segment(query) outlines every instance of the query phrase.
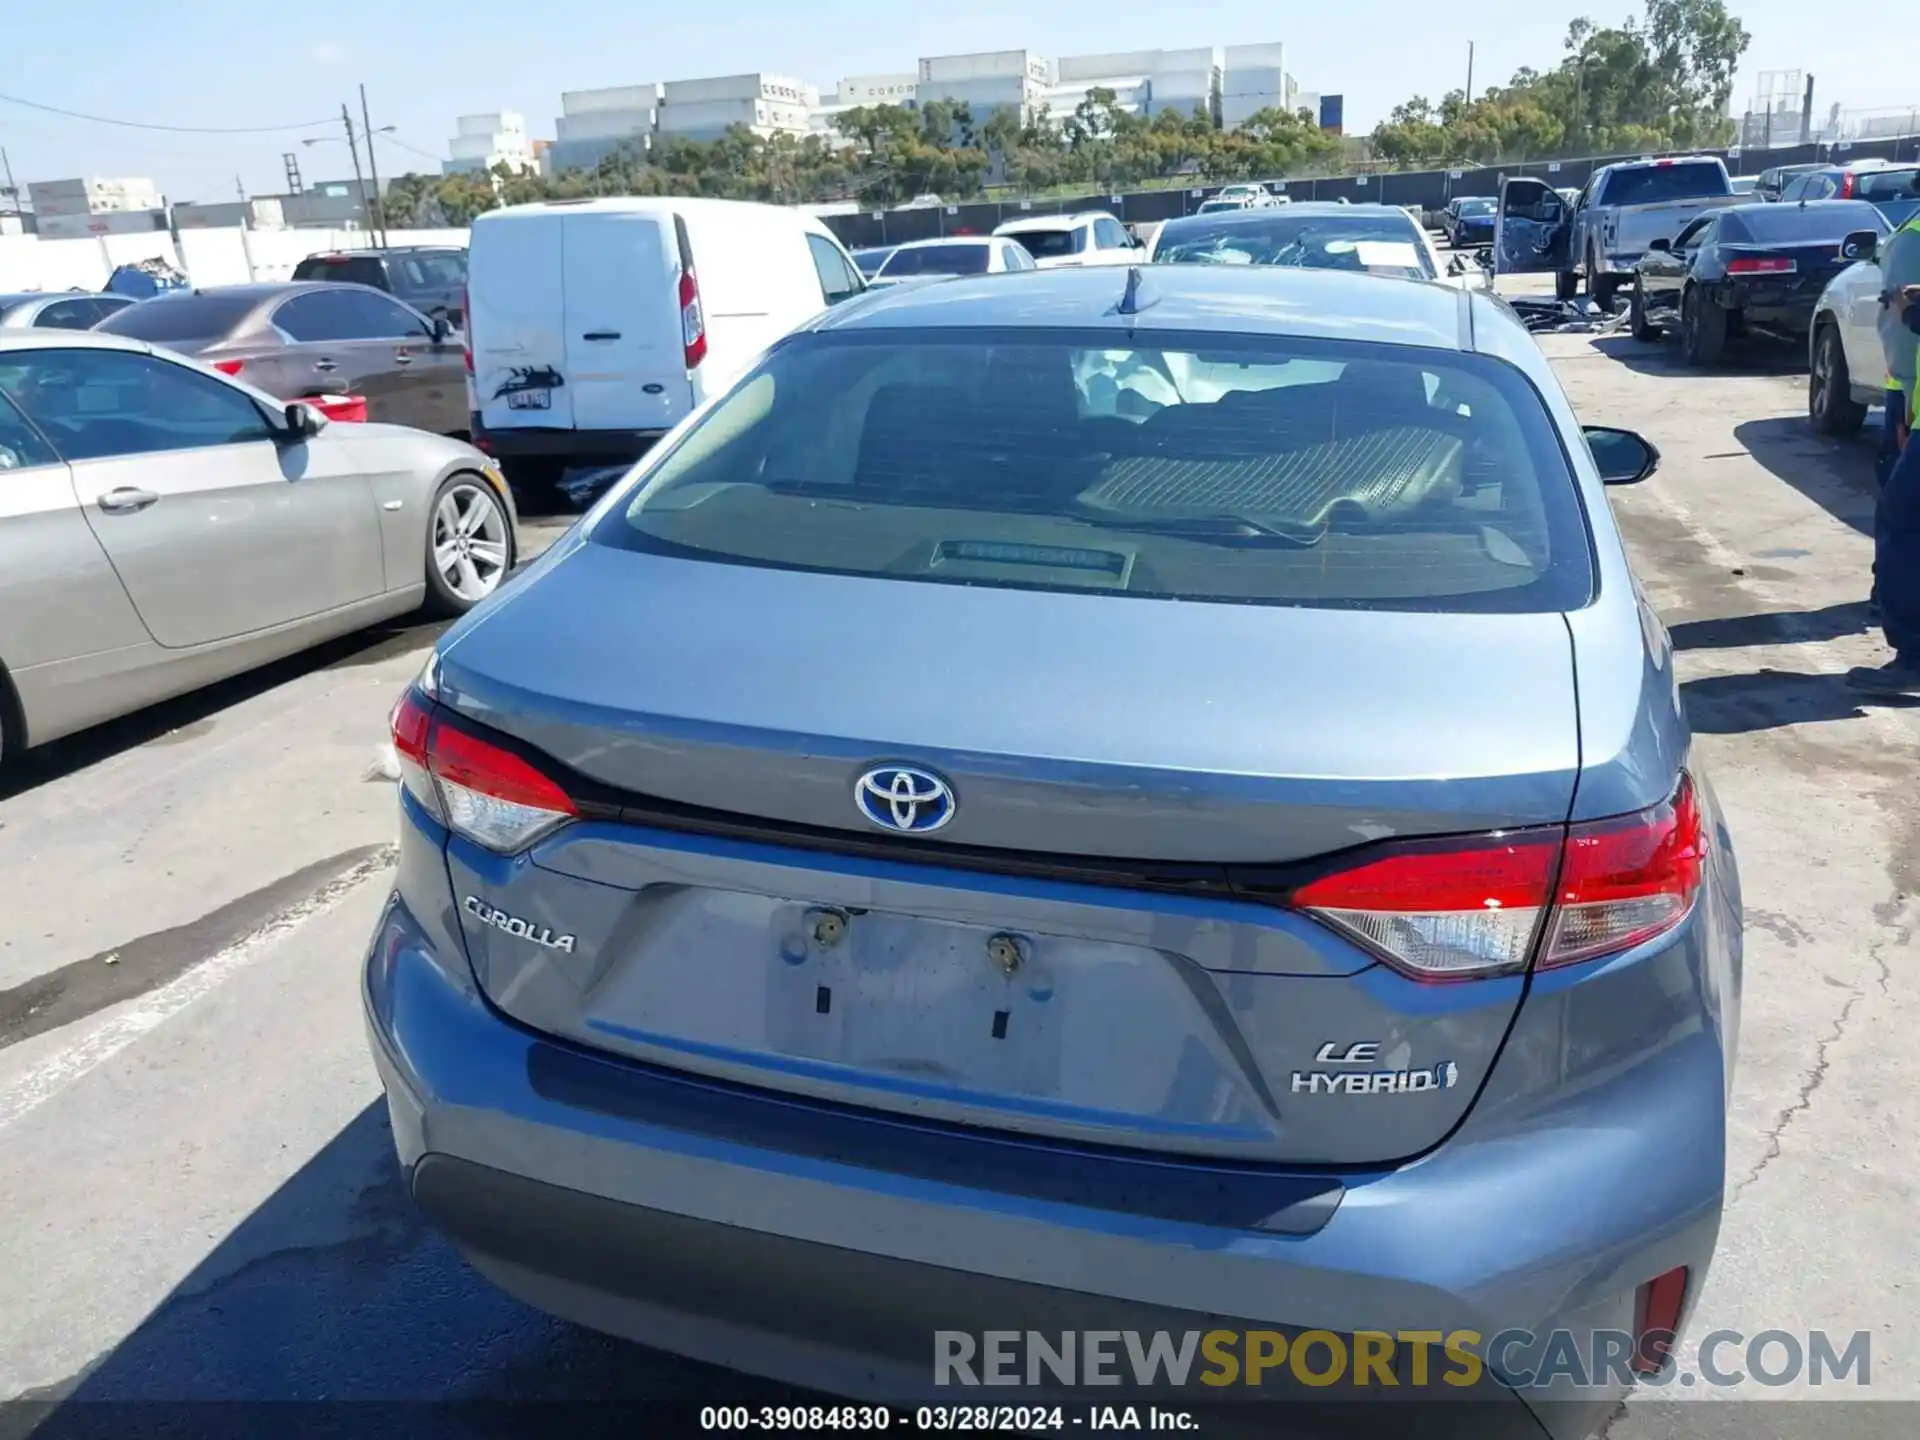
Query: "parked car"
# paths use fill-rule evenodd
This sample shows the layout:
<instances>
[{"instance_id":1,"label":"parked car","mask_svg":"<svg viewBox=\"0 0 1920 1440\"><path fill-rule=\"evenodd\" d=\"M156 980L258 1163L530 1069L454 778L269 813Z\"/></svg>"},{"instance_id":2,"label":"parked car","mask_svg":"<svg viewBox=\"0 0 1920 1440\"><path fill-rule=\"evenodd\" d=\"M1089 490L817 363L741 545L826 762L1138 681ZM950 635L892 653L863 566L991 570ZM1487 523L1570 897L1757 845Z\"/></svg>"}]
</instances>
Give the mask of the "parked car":
<instances>
[{"instance_id":1,"label":"parked car","mask_svg":"<svg viewBox=\"0 0 1920 1440\"><path fill-rule=\"evenodd\" d=\"M1443 228L1449 244L1456 248L1467 248L1489 245L1493 242L1497 200L1490 197L1458 197L1449 201L1443 215Z\"/></svg>"},{"instance_id":2,"label":"parked car","mask_svg":"<svg viewBox=\"0 0 1920 1440\"><path fill-rule=\"evenodd\" d=\"M1761 171L1757 177L1755 191L1758 198L1764 201L1779 201L1788 183L1797 175L1822 168L1821 163L1809 163L1769 167Z\"/></svg>"},{"instance_id":3,"label":"parked car","mask_svg":"<svg viewBox=\"0 0 1920 1440\"><path fill-rule=\"evenodd\" d=\"M496 590L515 562L515 512L496 466L466 444L414 430L375 424L330 425L313 412L167 350L100 332L24 330L0 338L0 681L17 705L0 704L0 758L424 605L438 614L460 614Z\"/></svg>"},{"instance_id":4,"label":"parked car","mask_svg":"<svg viewBox=\"0 0 1920 1440\"><path fill-rule=\"evenodd\" d=\"M1854 434L1863 426L1870 408L1885 405L1888 372L1878 328L1882 279L1877 253L1884 230L1862 228L1842 241L1842 258L1853 262L1830 280L1816 302L1809 338L1809 415L1815 429L1826 434Z\"/></svg>"},{"instance_id":5,"label":"parked car","mask_svg":"<svg viewBox=\"0 0 1920 1440\"><path fill-rule=\"evenodd\" d=\"M514 483L532 496L550 496L566 465L629 463L710 396L720 393L766 348L796 325L865 290L868 283L828 228L818 218L786 207L721 200L670 198L612 198L530 204L485 212L471 226L468 340L477 410L471 425L477 444L503 460Z\"/></svg>"},{"instance_id":6,"label":"parked car","mask_svg":"<svg viewBox=\"0 0 1920 1440\"><path fill-rule=\"evenodd\" d=\"M993 235L1009 237L1023 246L1041 269L1132 264L1140 260L1141 248L1127 233L1118 220L1106 212L1087 212L1078 214L1036 216L1007 221L996 228Z\"/></svg>"},{"instance_id":7,"label":"parked car","mask_svg":"<svg viewBox=\"0 0 1920 1440\"><path fill-rule=\"evenodd\" d=\"M462 324L467 272L467 252L459 246L406 246L320 254L307 257L296 265L292 278L299 280L322 280L355 283L386 291L431 318L443 316L456 328Z\"/></svg>"},{"instance_id":8,"label":"parked car","mask_svg":"<svg viewBox=\"0 0 1920 1440\"><path fill-rule=\"evenodd\" d=\"M1852 197L1874 204L1891 226L1897 229L1920 210L1920 165L1890 166L1853 177Z\"/></svg>"},{"instance_id":9,"label":"parked car","mask_svg":"<svg viewBox=\"0 0 1920 1440\"><path fill-rule=\"evenodd\" d=\"M1497 273L1555 272L1557 298L1571 299L1584 278L1594 304L1608 310L1621 286L1631 284L1636 267L1654 239L1672 239L1688 220L1704 211L1739 203L1720 158L1695 156L1620 163L1596 169L1570 211L1557 191L1538 180L1521 177L1504 182L1498 209L1494 245Z\"/></svg>"},{"instance_id":10,"label":"parked car","mask_svg":"<svg viewBox=\"0 0 1920 1440\"><path fill-rule=\"evenodd\" d=\"M1890 162L1880 158L1869 158L1849 162L1816 166L1802 170L1787 182L1780 197L1782 204L1831 199L1865 198L1857 195L1858 186L1869 177L1890 167Z\"/></svg>"},{"instance_id":11,"label":"parked car","mask_svg":"<svg viewBox=\"0 0 1920 1440\"><path fill-rule=\"evenodd\" d=\"M1266 207L1274 204L1274 195L1265 185L1254 183L1237 183L1225 185L1212 199L1220 201L1237 202L1248 207Z\"/></svg>"},{"instance_id":12,"label":"parked car","mask_svg":"<svg viewBox=\"0 0 1920 1440\"><path fill-rule=\"evenodd\" d=\"M1719 210L1693 219L1672 240L1657 240L1638 268L1630 308L1633 335L1642 340L1656 339L1668 325L1679 328L1685 360L1692 364L1717 364L1730 342L1751 336L1805 346L1819 300L1829 281L1852 262L1842 256L1842 242L1854 231L1889 233L1884 217L1865 201L1815 201L1802 203L1756 203Z\"/></svg>"},{"instance_id":13,"label":"parked car","mask_svg":"<svg viewBox=\"0 0 1920 1440\"><path fill-rule=\"evenodd\" d=\"M1035 270L1035 263L1024 247L1005 237L970 236L908 242L894 249L869 282L880 287L911 279Z\"/></svg>"},{"instance_id":14,"label":"parked car","mask_svg":"<svg viewBox=\"0 0 1920 1440\"><path fill-rule=\"evenodd\" d=\"M870 280L897 247L893 246L883 246L852 250L849 255L864 278Z\"/></svg>"},{"instance_id":15,"label":"parked car","mask_svg":"<svg viewBox=\"0 0 1920 1440\"><path fill-rule=\"evenodd\" d=\"M1155 264L1245 265L1340 270L1409 279L1432 280L1485 287L1484 272L1443 264L1425 228L1401 207L1381 204L1344 205L1334 202L1302 202L1281 210L1239 211L1169 220L1158 231L1148 257Z\"/></svg>"},{"instance_id":16,"label":"parked car","mask_svg":"<svg viewBox=\"0 0 1920 1440\"><path fill-rule=\"evenodd\" d=\"M1730 178L1730 186L1734 194L1758 198L1756 194L1758 180L1758 176L1737 176Z\"/></svg>"},{"instance_id":17,"label":"parked car","mask_svg":"<svg viewBox=\"0 0 1920 1440\"><path fill-rule=\"evenodd\" d=\"M79 292L28 292L0 295L0 330L45 329L86 330L108 316L136 302L127 296Z\"/></svg>"},{"instance_id":18,"label":"parked car","mask_svg":"<svg viewBox=\"0 0 1920 1440\"><path fill-rule=\"evenodd\" d=\"M1721 1216L1741 978L1741 899L1731 839L1686 727L1667 637L1638 591L1603 486L1648 475L1657 457L1637 435L1580 428L1545 355L1498 299L1347 274L1190 266L973 278L879 293L804 326L653 452L481 622L454 626L393 712L402 850L362 970L369 1036L410 1196L496 1285L581 1324L798 1383L892 1399L933 1393L928 1334L1030 1320L1158 1331L1215 1313L1283 1331L1525 1330L1583 1354L1624 1330L1645 1372L1705 1289ZM1586 1435L1613 1411L1624 1377L1547 1416L1488 1373L1473 1435Z\"/></svg>"},{"instance_id":19,"label":"parked car","mask_svg":"<svg viewBox=\"0 0 1920 1440\"><path fill-rule=\"evenodd\" d=\"M445 435L466 436L469 422L463 354L445 318L431 320L388 294L361 285L324 282L284 282L170 291L129 307L103 321L97 329L166 347L197 359L285 401L338 393L365 397L369 421L408 426Z\"/></svg>"},{"instance_id":20,"label":"parked car","mask_svg":"<svg viewBox=\"0 0 1920 1440\"><path fill-rule=\"evenodd\" d=\"M1243 198L1225 198L1216 196L1203 201L1196 209L1195 213L1201 215L1245 210L1253 207L1250 201Z\"/></svg>"}]
</instances>

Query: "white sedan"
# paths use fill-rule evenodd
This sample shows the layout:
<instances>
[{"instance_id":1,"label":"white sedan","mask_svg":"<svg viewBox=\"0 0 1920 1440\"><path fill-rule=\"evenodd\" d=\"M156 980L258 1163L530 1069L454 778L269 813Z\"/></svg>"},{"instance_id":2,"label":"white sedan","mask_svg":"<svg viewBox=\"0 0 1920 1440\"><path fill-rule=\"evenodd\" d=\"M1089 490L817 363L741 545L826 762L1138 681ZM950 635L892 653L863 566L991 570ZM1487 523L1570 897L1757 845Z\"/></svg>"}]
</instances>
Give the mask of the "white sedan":
<instances>
[{"instance_id":1,"label":"white sedan","mask_svg":"<svg viewBox=\"0 0 1920 1440\"><path fill-rule=\"evenodd\" d=\"M913 279L1012 272L1037 269L1035 261L1019 243L999 236L957 236L908 242L899 246L884 259L870 278L871 286L882 287Z\"/></svg>"},{"instance_id":2,"label":"white sedan","mask_svg":"<svg viewBox=\"0 0 1920 1440\"><path fill-rule=\"evenodd\" d=\"M1826 434L1853 434L1863 427L1869 408L1884 403L1888 371L1878 332L1882 276L1878 261L1870 254L1847 267L1829 281L1816 304L1809 334L1809 417L1815 429Z\"/></svg>"}]
</instances>

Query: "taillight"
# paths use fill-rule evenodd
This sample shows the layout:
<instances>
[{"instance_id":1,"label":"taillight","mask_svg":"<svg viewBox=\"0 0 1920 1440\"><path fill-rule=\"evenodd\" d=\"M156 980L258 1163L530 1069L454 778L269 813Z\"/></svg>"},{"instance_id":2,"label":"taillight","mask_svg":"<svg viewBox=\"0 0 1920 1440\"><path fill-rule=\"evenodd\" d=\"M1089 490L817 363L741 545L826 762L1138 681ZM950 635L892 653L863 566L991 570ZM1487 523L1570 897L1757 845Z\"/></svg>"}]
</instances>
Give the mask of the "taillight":
<instances>
[{"instance_id":1,"label":"taillight","mask_svg":"<svg viewBox=\"0 0 1920 1440\"><path fill-rule=\"evenodd\" d=\"M1552 968L1627 949L1675 928L1689 912L1699 888L1706 847L1705 830L1691 779L1685 775L1672 798L1634 816L1575 825L1569 831L1556 894L1551 931L1542 944L1536 968Z\"/></svg>"},{"instance_id":2,"label":"taillight","mask_svg":"<svg viewBox=\"0 0 1920 1440\"><path fill-rule=\"evenodd\" d=\"M1686 1267L1677 1267L1640 1286L1636 1296L1635 1351L1630 1363L1632 1370L1644 1374L1658 1374L1664 1366L1679 1325L1690 1273Z\"/></svg>"},{"instance_id":3,"label":"taillight","mask_svg":"<svg viewBox=\"0 0 1920 1440\"><path fill-rule=\"evenodd\" d=\"M692 370L702 362L707 351L707 340L697 279L691 268L684 268L680 275L678 295L681 314L686 369Z\"/></svg>"},{"instance_id":4,"label":"taillight","mask_svg":"<svg viewBox=\"0 0 1920 1440\"><path fill-rule=\"evenodd\" d=\"M1797 268L1795 260L1784 258L1767 258L1745 257L1728 261L1727 271L1729 275L1778 274L1794 273Z\"/></svg>"},{"instance_id":5,"label":"taillight","mask_svg":"<svg viewBox=\"0 0 1920 1440\"><path fill-rule=\"evenodd\" d=\"M243 370L245 361L241 360L222 360L213 363L213 368L229 376L236 376Z\"/></svg>"},{"instance_id":6,"label":"taillight","mask_svg":"<svg viewBox=\"0 0 1920 1440\"><path fill-rule=\"evenodd\" d=\"M1852 198L1855 190L1855 174L1847 171L1842 178L1837 198Z\"/></svg>"},{"instance_id":7,"label":"taillight","mask_svg":"<svg viewBox=\"0 0 1920 1440\"><path fill-rule=\"evenodd\" d=\"M391 729L403 785L426 809L450 829L499 854L515 854L578 814L577 808L564 790L530 763L435 713L416 689L409 689L393 710Z\"/></svg>"},{"instance_id":8,"label":"taillight","mask_svg":"<svg viewBox=\"0 0 1920 1440\"><path fill-rule=\"evenodd\" d=\"M1699 887L1706 840L1691 780L1684 776L1673 798L1638 814L1608 820L1471 837L1407 842L1377 849L1351 867L1317 878L1293 891L1291 904L1346 935L1412 978L1431 981L1465 979L1521 971L1533 955L1536 969L1571 964L1630 948L1675 928L1688 914Z\"/></svg>"},{"instance_id":9,"label":"taillight","mask_svg":"<svg viewBox=\"0 0 1920 1440\"><path fill-rule=\"evenodd\" d=\"M461 324L463 340L463 362L466 372L470 375L474 373L474 364L472 342L472 313L468 288L463 286L461 305Z\"/></svg>"}]
</instances>

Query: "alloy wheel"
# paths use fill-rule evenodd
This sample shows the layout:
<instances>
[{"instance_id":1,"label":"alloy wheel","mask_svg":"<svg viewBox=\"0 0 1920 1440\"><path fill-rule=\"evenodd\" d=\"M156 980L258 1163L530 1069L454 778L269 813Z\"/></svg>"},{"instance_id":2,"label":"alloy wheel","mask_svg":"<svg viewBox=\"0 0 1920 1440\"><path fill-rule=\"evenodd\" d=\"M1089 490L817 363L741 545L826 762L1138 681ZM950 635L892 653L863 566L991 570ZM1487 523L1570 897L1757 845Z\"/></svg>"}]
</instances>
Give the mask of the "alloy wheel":
<instances>
[{"instance_id":1,"label":"alloy wheel","mask_svg":"<svg viewBox=\"0 0 1920 1440\"><path fill-rule=\"evenodd\" d=\"M476 483L461 483L447 489L436 508L433 523L432 562L450 590L466 602L476 602L490 595L505 576L509 550L505 516L497 499Z\"/></svg>"}]
</instances>

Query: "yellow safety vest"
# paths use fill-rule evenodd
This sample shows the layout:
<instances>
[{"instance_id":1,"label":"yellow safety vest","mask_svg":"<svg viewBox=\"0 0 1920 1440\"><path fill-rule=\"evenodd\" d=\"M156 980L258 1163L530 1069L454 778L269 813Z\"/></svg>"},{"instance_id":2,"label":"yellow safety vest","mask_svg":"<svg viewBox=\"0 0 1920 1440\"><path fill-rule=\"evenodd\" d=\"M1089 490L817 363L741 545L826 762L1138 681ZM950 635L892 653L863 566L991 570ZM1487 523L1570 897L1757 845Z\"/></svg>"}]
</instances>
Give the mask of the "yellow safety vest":
<instances>
[{"instance_id":1,"label":"yellow safety vest","mask_svg":"<svg viewBox=\"0 0 1920 1440\"><path fill-rule=\"evenodd\" d=\"M1916 366L1915 380L1909 384L1906 396L1906 413L1909 423L1920 418L1920 366ZM1920 234L1920 211L1916 211L1895 232L1911 231ZM1887 390L1897 393L1901 388L1897 379L1889 374L1886 384Z\"/></svg>"}]
</instances>

